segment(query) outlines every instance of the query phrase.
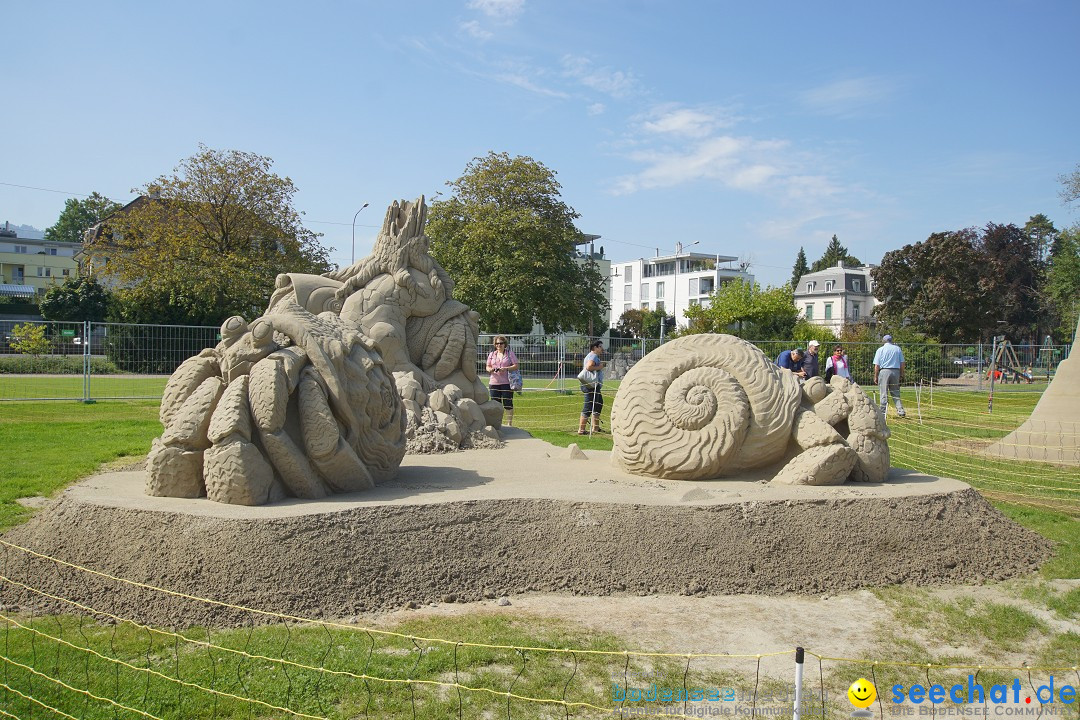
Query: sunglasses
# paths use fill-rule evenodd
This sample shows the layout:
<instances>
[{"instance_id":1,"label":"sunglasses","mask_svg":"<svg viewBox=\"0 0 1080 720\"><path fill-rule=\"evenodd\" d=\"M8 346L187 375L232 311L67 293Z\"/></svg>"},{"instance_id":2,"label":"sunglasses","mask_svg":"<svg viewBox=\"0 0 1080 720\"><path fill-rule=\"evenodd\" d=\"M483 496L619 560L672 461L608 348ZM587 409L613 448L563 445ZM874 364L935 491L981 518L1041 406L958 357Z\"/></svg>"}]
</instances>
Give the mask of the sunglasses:
<instances>
[{"instance_id":1,"label":"sunglasses","mask_svg":"<svg viewBox=\"0 0 1080 720\"><path fill-rule=\"evenodd\" d=\"M498 346L505 346L508 344L504 342L496 342L495 345Z\"/></svg>"}]
</instances>

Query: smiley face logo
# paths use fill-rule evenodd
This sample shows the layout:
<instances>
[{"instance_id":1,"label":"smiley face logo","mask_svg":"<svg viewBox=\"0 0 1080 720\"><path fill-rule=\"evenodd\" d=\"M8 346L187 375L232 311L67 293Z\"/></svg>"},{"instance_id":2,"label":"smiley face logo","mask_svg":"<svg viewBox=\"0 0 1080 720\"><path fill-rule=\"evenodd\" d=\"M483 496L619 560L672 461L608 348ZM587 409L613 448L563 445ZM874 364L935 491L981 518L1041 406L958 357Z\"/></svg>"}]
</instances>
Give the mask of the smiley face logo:
<instances>
[{"instance_id":1,"label":"smiley face logo","mask_svg":"<svg viewBox=\"0 0 1080 720\"><path fill-rule=\"evenodd\" d=\"M848 697L853 706L862 709L868 708L876 699L876 689L874 685L864 678L859 678L848 688Z\"/></svg>"}]
</instances>

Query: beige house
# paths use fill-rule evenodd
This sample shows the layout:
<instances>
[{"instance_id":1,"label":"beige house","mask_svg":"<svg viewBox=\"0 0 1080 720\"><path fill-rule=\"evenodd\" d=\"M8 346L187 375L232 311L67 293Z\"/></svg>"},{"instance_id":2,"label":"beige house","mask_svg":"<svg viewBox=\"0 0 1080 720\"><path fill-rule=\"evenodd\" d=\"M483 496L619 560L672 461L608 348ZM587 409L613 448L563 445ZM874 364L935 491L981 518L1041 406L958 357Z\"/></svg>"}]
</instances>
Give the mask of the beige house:
<instances>
[{"instance_id":1,"label":"beige house","mask_svg":"<svg viewBox=\"0 0 1080 720\"><path fill-rule=\"evenodd\" d=\"M74 257L80 246L70 243L18 237L16 232L6 223L0 230L0 295L17 298L26 301L36 300L49 288L77 275L78 267Z\"/></svg>"},{"instance_id":2,"label":"beige house","mask_svg":"<svg viewBox=\"0 0 1080 720\"><path fill-rule=\"evenodd\" d=\"M794 302L801 316L811 323L828 327L837 332L846 324L870 322L872 309L879 303L873 295L872 266L845 267L841 262L834 267L804 275L794 291Z\"/></svg>"}]
</instances>

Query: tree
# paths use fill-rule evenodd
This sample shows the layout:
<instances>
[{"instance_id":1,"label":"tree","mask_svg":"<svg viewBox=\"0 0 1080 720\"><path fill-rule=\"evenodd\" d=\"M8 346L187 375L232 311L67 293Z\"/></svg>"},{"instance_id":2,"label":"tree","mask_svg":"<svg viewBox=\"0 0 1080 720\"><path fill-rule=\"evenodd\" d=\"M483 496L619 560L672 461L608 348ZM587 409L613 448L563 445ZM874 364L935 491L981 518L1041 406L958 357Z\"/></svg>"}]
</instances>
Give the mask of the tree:
<instances>
[{"instance_id":1,"label":"tree","mask_svg":"<svg viewBox=\"0 0 1080 720\"><path fill-rule=\"evenodd\" d=\"M604 327L608 304L604 279L593 264L575 262L576 247L583 237L573 222L580 215L562 201L555 172L529 157L490 152L485 156L472 159L459 179L446 183L453 190L450 198L432 203L426 232L431 240L431 254L455 280L455 296L481 314L481 327L508 333L529 331L536 319L549 333L569 329L587 333L589 326Z\"/></svg>"},{"instance_id":2,"label":"tree","mask_svg":"<svg viewBox=\"0 0 1080 720\"><path fill-rule=\"evenodd\" d=\"M318 235L304 228L292 201L297 190L290 179L271 172L272 159L252 153L214 150L201 145L198 152L180 163L171 176L161 176L141 189L142 197L108 219L101 239L86 248L96 267L104 265L107 276L117 284L118 319L140 322L181 322L187 324L217 324L233 314L251 318L262 313L274 288L277 274L289 272L317 274L330 270L327 251L318 243Z\"/></svg>"},{"instance_id":3,"label":"tree","mask_svg":"<svg viewBox=\"0 0 1080 720\"><path fill-rule=\"evenodd\" d=\"M82 244L85 231L102 221L122 206L97 192L92 192L90 196L82 200L68 199L56 223L44 231L44 240Z\"/></svg>"},{"instance_id":4,"label":"tree","mask_svg":"<svg viewBox=\"0 0 1080 720\"><path fill-rule=\"evenodd\" d=\"M875 315L893 329L907 327L946 342L972 341L1003 333L1015 339L1027 338L1035 331L1045 314L1039 295L1041 269L1036 243L1015 225L998 225L991 223L980 233L974 229L932 234L926 241L886 253L879 267L872 271L876 289L875 294L881 302L874 310Z\"/></svg>"},{"instance_id":5,"label":"tree","mask_svg":"<svg viewBox=\"0 0 1080 720\"><path fill-rule=\"evenodd\" d=\"M54 286L48 289L39 305L42 316L48 320L71 321L105 321L108 306L109 294L101 285L91 278L84 277L70 278L61 285Z\"/></svg>"},{"instance_id":6,"label":"tree","mask_svg":"<svg viewBox=\"0 0 1080 720\"><path fill-rule=\"evenodd\" d=\"M44 325L30 323L16 324L12 329L13 339L10 346L17 352L32 355L36 357L45 354L50 348L50 343L46 336L46 329Z\"/></svg>"},{"instance_id":7,"label":"tree","mask_svg":"<svg viewBox=\"0 0 1080 720\"><path fill-rule=\"evenodd\" d=\"M1059 193L1062 203L1067 206L1080 199L1080 164L1078 164L1074 170L1070 173L1059 175L1058 180L1062 183L1062 188Z\"/></svg>"},{"instance_id":8,"label":"tree","mask_svg":"<svg viewBox=\"0 0 1080 720\"><path fill-rule=\"evenodd\" d=\"M797 290L800 278L810 272L804 248L800 247L793 269L791 283L791 287L793 291Z\"/></svg>"},{"instance_id":9,"label":"tree","mask_svg":"<svg viewBox=\"0 0 1080 720\"><path fill-rule=\"evenodd\" d=\"M1044 266L1039 257L1039 248L1037 242L1014 224L1002 225L990 223L983 230L980 240L980 248L984 258L980 266L982 277L982 287L986 294L984 306L992 315L990 319L996 326L996 334L1004 334L1013 339L1038 339L1040 325L1046 317L1040 295Z\"/></svg>"},{"instance_id":10,"label":"tree","mask_svg":"<svg viewBox=\"0 0 1080 720\"><path fill-rule=\"evenodd\" d=\"M813 264L810 271L817 272L836 266L838 262L842 262L848 266L858 266L862 264L859 259L849 254L847 248L840 243L836 235L834 234L822 257Z\"/></svg>"},{"instance_id":11,"label":"tree","mask_svg":"<svg viewBox=\"0 0 1080 720\"><path fill-rule=\"evenodd\" d=\"M1051 258L1046 277L1045 291L1055 324L1053 333L1060 342L1071 342L1077 325L1077 319L1080 312L1080 225L1059 233L1057 240L1057 253Z\"/></svg>"},{"instance_id":12,"label":"tree","mask_svg":"<svg viewBox=\"0 0 1080 720\"><path fill-rule=\"evenodd\" d=\"M1048 257L1054 245L1059 232L1051 221L1044 214L1040 213L1030 217L1023 229L1026 234L1037 243L1039 259L1045 261Z\"/></svg>"},{"instance_id":13,"label":"tree","mask_svg":"<svg viewBox=\"0 0 1080 720\"><path fill-rule=\"evenodd\" d=\"M980 266L983 260L977 233L972 229L953 232L934 233L927 240L886 253L879 266L872 271L876 296L881 302L874 310L874 314L893 329L910 325L945 342L959 342L977 339L989 322Z\"/></svg>"},{"instance_id":14,"label":"tree","mask_svg":"<svg viewBox=\"0 0 1080 720\"><path fill-rule=\"evenodd\" d=\"M784 286L776 288L770 287L762 290L758 284L741 279L722 283L709 298L708 305L691 306L685 313L688 320L687 333L722 332L753 340L790 339L796 323L798 311L794 304L791 288Z\"/></svg>"}]
</instances>

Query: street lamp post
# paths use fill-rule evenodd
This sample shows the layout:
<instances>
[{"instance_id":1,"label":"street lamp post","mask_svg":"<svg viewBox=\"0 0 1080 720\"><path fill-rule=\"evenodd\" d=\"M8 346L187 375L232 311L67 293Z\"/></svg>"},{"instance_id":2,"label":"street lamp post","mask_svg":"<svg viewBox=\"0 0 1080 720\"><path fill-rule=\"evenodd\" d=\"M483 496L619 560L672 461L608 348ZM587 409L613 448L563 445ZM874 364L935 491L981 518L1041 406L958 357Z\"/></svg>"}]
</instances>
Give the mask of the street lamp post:
<instances>
[{"instance_id":1,"label":"street lamp post","mask_svg":"<svg viewBox=\"0 0 1080 720\"><path fill-rule=\"evenodd\" d=\"M677 281L679 258L686 247L691 247L700 243L700 240L697 240L684 246L682 242L677 242L676 247L674 273L672 292L672 300L673 316L676 321L676 328L678 324L677 297ZM662 318L661 337L663 338L664 321Z\"/></svg>"},{"instance_id":2,"label":"street lamp post","mask_svg":"<svg viewBox=\"0 0 1080 720\"><path fill-rule=\"evenodd\" d=\"M369 203L365 203L354 215L352 223L352 246L350 266L355 263L355 226L357 217L362 210L368 207Z\"/></svg>"}]
</instances>

